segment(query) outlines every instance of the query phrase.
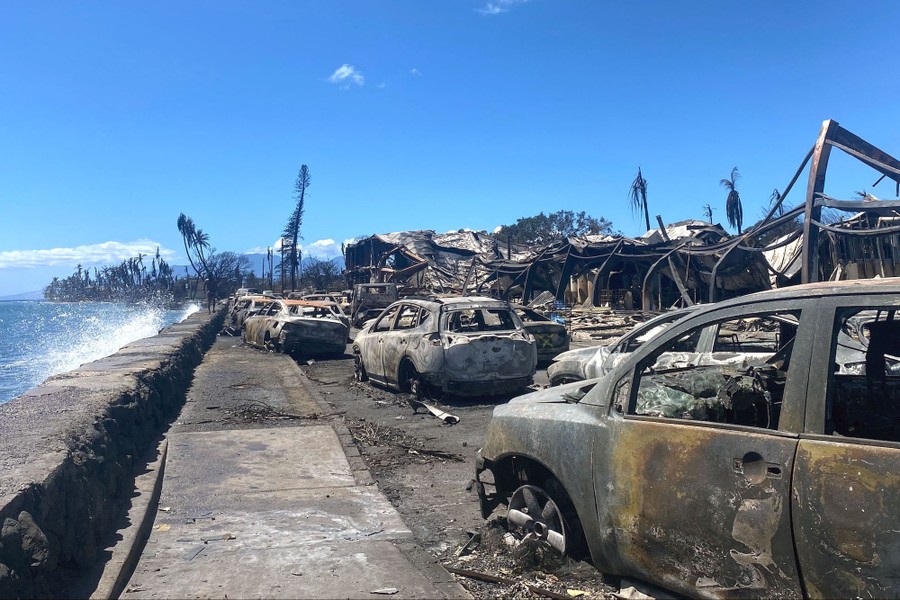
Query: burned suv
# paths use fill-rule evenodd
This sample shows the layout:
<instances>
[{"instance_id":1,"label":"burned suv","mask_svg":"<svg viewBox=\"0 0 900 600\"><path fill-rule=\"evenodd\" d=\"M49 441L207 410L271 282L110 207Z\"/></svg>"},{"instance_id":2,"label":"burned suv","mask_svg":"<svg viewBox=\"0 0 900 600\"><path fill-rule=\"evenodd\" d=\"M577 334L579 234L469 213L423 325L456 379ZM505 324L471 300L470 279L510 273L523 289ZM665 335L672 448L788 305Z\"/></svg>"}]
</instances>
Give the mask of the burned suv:
<instances>
[{"instance_id":1,"label":"burned suv","mask_svg":"<svg viewBox=\"0 0 900 600\"><path fill-rule=\"evenodd\" d=\"M750 295L695 309L634 351L599 379L577 382L522 396L496 408L476 464L476 484L485 517L499 504L507 504L507 524L543 540L562 552L587 550L599 571L643 580L685 595L704 597L897 597L900 593L898 538L900 527L900 295L900 279L810 284Z\"/></svg>"},{"instance_id":2,"label":"burned suv","mask_svg":"<svg viewBox=\"0 0 900 600\"><path fill-rule=\"evenodd\" d=\"M357 378L362 381L369 379L400 390L418 393L437 391L463 396L503 394L516 392L532 383L537 361L535 343L517 316L507 303L486 297L407 299L393 303L375 320L358 333L353 344Z\"/></svg>"}]
</instances>

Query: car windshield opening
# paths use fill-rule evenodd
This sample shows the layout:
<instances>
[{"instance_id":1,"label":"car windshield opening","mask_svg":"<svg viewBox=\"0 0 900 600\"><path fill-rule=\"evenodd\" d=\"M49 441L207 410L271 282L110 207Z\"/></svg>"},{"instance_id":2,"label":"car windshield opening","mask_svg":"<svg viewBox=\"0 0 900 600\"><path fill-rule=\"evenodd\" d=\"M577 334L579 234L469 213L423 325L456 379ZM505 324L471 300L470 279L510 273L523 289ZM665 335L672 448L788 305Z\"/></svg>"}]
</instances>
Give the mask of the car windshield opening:
<instances>
[{"instance_id":1,"label":"car windshield opening","mask_svg":"<svg viewBox=\"0 0 900 600\"><path fill-rule=\"evenodd\" d=\"M509 309L499 307L497 308L474 308L455 310L450 311L447 318L446 331L453 333L472 333L516 330L516 323Z\"/></svg>"}]
</instances>

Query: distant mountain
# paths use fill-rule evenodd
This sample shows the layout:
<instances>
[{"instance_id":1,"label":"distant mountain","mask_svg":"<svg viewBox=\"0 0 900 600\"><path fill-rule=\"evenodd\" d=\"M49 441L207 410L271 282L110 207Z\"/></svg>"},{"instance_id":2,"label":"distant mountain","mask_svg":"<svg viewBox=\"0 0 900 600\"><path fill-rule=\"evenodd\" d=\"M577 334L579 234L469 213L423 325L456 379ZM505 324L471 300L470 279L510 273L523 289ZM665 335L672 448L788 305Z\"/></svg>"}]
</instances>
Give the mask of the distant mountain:
<instances>
[{"instance_id":1,"label":"distant mountain","mask_svg":"<svg viewBox=\"0 0 900 600\"><path fill-rule=\"evenodd\" d=\"M44 300L43 291L39 290L37 291L24 292L11 295L5 296L0 297L0 301L31 300Z\"/></svg>"},{"instance_id":2,"label":"distant mountain","mask_svg":"<svg viewBox=\"0 0 900 600\"><path fill-rule=\"evenodd\" d=\"M244 254L250 262L250 268L258 277L262 273L264 264L267 257L265 254L256 253L254 254ZM193 276L193 272L189 265L172 265L173 272L180 277L184 276L185 270L189 271ZM341 271L345 268L344 260L342 255L332 259ZM276 255L274 263L277 267L280 261L280 255ZM304 256L304 264L307 259Z\"/></svg>"},{"instance_id":3,"label":"distant mountain","mask_svg":"<svg viewBox=\"0 0 900 600\"><path fill-rule=\"evenodd\" d=\"M250 267L258 276L262 271L262 267L266 258L266 254L244 254L250 261ZM345 266L344 261L342 256L335 257L337 258L332 259L340 270L344 270ZM275 260L276 267L280 261L280 255L276 255ZM305 256L302 261L305 263L307 259Z\"/></svg>"}]
</instances>

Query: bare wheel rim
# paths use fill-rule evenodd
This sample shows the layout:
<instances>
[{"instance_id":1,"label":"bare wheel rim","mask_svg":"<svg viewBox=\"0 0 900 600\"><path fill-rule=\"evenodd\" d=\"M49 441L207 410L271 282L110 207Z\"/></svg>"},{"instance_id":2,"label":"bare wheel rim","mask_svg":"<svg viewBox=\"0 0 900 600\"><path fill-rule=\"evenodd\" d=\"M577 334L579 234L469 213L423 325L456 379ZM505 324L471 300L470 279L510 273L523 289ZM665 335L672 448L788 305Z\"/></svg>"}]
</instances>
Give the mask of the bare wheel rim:
<instances>
[{"instance_id":1,"label":"bare wheel rim","mask_svg":"<svg viewBox=\"0 0 900 600\"><path fill-rule=\"evenodd\" d=\"M354 361L354 376L357 381L362 382L367 379L365 369L362 363L361 356L356 355Z\"/></svg>"},{"instance_id":2,"label":"bare wheel rim","mask_svg":"<svg viewBox=\"0 0 900 600\"><path fill-rule=\"evenodd\" d=\"M531 485L523 485L514 492L510 500L507 515L508 528L512 531L524 531L526 535L530 534L548 544L560 553L565 554L567 546L564 520L560 509L550 496L541 488Z\"/></svg>"}]
</instances>

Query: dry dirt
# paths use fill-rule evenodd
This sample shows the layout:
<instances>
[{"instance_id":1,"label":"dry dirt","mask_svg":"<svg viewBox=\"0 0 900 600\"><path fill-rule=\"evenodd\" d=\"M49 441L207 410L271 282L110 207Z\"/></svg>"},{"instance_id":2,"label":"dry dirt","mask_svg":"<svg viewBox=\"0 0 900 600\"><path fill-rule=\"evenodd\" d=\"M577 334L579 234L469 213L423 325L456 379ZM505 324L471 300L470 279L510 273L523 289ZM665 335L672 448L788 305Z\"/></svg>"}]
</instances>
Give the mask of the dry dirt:
<instances>
[{"instance_id":1,"label":"dry dirt","mask_svg":"<svg viewBox=\"0 0 900 600\"><path fill-rule=\"evenodd\" d=\"M482 442L493 408L508 398L441 399L439 406L460 418L458 425L446 425L428 413L414 411L406 399L411 396L354 381L353 361L348 351L344 357L324 360L299 361L303 372L353 433L360 451L379 487L398 510L420 544L448 568L472 571L502 579L500 583L480 581L468 576L457 575L459 581L477 598L579 597L584 598L610 598L613 589L604 583L603 576L588 563L560 558L540 544L518 543L506 533L501 508L487 522L481 518L477 497L470 484L474 476L474 457Z\"/></svg>"}]
</instances>

